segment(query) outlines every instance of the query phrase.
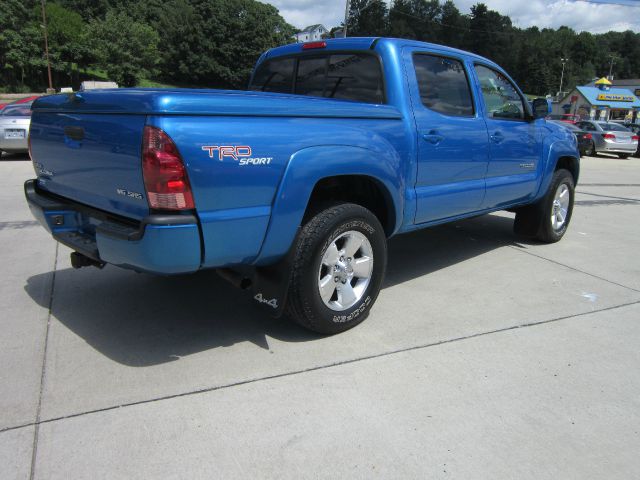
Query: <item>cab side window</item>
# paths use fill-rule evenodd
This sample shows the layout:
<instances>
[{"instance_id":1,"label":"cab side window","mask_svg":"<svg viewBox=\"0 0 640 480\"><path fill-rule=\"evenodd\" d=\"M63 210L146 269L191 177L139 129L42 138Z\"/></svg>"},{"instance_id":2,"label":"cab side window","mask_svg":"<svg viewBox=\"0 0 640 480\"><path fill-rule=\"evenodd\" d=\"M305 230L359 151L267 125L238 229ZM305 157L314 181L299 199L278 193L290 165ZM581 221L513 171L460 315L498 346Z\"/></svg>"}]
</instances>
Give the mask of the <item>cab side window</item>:
<instances>
[{"instance_id":1,"label":"cab side window","mask_svg":"<svg viewBox=\"0 0 640 480\"><path fill-rule=\"evenodd\" d=\"M454 116L474 116L474 111L473 101L466 72L462 63L455 59L419 53L414 55L413 61L421 100L425 107L442 114Z\"/></svg>"},{"instance_id":2,"label":"cab side window","mask_svg":"<svg viewBox=\"0 0 640 480\"><path fill-rule=\"evenodd\" d=\"M479 81L485 105L486 112L488 117L498 119L524 120L526 111L523 100L508 78L501 73L491 69L482 65L476 65L475 68Z\"/></svg>"}]
</instances>

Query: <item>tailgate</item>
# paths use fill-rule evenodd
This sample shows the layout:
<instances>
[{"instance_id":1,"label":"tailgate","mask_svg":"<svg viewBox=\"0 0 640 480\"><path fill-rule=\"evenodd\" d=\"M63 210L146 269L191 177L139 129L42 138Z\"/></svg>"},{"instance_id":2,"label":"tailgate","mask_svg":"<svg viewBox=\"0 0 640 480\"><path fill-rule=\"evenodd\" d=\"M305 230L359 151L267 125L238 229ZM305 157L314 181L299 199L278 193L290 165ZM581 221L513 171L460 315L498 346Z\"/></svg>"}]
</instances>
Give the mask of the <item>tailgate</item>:
<instances>
[{"instance_id":1,"label":"tailgate","mask_svg":"<svg viewBox=\"0 0 640 480\"><path fill-rule=\"evenodd\" d=\"M141 147L146 115L123 114L56 113L34 110L31 121L31 152L40 187L63 197L100 209L132 218L140 219L149 214L141 166Z\"/></svg>"}]
</instances>

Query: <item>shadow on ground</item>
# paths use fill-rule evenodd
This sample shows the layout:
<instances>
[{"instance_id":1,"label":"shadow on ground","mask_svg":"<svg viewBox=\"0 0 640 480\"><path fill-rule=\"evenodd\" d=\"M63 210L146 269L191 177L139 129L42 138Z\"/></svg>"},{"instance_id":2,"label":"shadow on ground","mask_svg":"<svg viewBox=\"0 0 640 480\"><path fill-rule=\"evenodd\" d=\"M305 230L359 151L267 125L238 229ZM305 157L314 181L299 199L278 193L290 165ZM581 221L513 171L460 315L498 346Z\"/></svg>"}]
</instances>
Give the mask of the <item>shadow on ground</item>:
<instances>
[{"instance_id":1,"label":"shadow on ground","mask_svg":"<svg viewBox=\"0 0 640 480\"><path fill-rule=\"evenodd\" d=\"M1 153L0 154L0 160L3 161L30 161L30 157L29 157L28 153L11 153L3 152Z\"/></svg>"},{"instance_id":2,"label":"shadow on ground","mask_svg":"<svg viewBox=\"0 0 640 480\"><path fill-rule=\"evenodd\" d=\"M213 271L205 271L190 275L163 277L136 273L109 266L102 271L92 268L77 270L67 268L34 276L28 279L25 290L37 302L48 308L50 299L43 299L42 293L55 273L55 284L51 302L52 315L62 324L110 359L125 365L140 367L160 364L202 351L248 341L268 350L267 336L286 342L303 342L316 340L322 337L304 330L286 319L273 319L256 307L248 294L229 285ZM384 288L399 284L478 256L504 245L517 245L512 229L512 218L489 215L479 218L424 230L390 239L388 268ZM464 231L465 222L474 222L474 227L481 226L491 239L475 237Z\"/></svg>"}]
</instances>

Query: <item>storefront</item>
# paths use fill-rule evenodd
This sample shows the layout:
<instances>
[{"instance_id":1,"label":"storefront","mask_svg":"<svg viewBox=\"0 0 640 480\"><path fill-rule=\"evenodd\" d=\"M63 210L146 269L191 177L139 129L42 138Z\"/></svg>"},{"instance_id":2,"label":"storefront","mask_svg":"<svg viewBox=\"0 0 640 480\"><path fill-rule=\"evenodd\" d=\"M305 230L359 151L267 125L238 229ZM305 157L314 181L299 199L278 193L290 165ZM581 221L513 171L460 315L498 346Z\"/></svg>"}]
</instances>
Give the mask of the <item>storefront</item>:
<instances>
[{"instance_id":1,"label":"storefront","mask_svg":"<svg viewBox=\"0 0 640 480\"><path fill-rule=\"evenodd\" d=\"M577 114L584 118L588 118L596 120L619 120L634 123L639 123L640 101L630 90L622 88L613 88L607 79L601 78L592 86L577 87L559 103L559 114Z\"/></svg>"}]
</instances>

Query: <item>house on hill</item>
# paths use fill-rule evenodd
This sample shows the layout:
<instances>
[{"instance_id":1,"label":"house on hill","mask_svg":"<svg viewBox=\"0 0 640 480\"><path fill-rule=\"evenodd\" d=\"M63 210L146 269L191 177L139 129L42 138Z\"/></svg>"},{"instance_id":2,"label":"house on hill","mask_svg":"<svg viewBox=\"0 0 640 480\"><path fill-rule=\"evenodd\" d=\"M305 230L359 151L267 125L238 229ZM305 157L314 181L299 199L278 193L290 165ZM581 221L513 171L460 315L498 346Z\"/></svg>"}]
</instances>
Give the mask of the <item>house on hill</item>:
<instances>
[{"instance_id":1,"label":"house on hill","mask_svg":"<svg viewBox=\"0 0 640 480\"><path fill-rule=\"evenodd\" d=\"M318 41L322 39L324 35L330 33L323 25L319 24L315 24L307 27L294 35L298 43L314 41Z\"/></svg>"}]
</instances>

